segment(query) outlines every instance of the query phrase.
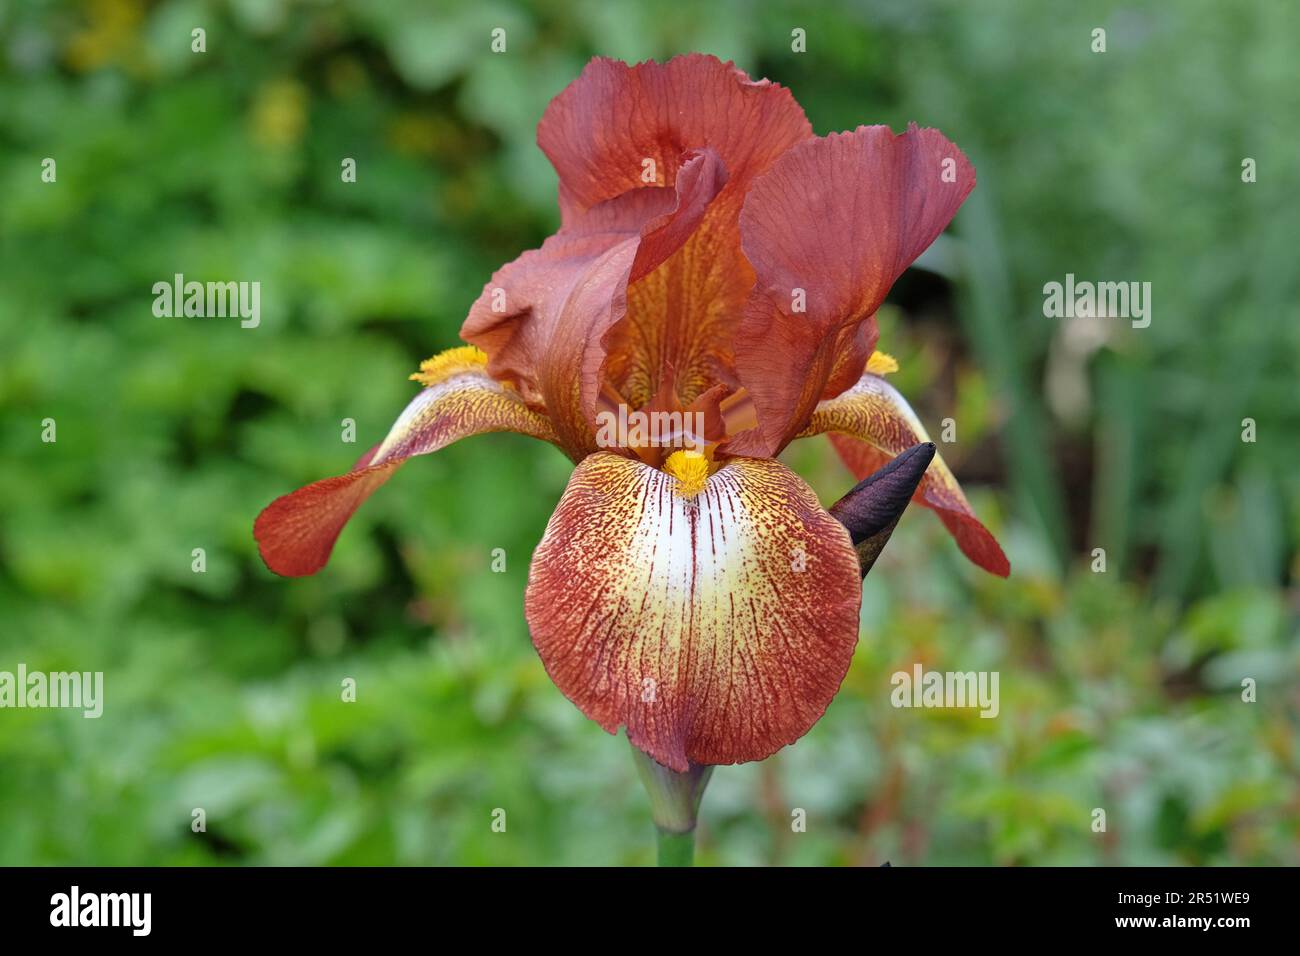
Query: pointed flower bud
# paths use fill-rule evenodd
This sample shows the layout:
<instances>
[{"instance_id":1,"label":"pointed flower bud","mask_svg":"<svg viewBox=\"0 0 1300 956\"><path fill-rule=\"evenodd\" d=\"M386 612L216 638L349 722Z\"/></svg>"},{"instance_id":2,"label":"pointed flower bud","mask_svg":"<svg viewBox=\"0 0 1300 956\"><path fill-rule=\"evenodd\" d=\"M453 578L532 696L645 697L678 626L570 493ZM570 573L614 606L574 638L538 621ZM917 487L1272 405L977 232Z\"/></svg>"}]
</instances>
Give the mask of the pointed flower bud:
<instances>
[{"instance_id":1,"label":"pointed flower bud","mask_svg":"<svg viewBox=\"0 0 1300 956\"><path fill-rule=\"evenodd\" d=\"M913 445L880 469L864 479L829 509L830 514L845 526L857 551L863 577L868 572L883 549L936 452L934 442Z\"/></svg>"}]
</instances>

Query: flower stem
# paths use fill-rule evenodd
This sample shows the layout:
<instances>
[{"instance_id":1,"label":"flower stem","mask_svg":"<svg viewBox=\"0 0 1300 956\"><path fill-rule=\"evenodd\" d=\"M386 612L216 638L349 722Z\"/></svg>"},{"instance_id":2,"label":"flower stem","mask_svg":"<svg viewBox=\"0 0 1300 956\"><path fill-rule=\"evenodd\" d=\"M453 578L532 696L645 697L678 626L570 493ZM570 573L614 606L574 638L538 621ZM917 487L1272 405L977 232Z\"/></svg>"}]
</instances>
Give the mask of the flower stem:
<instances>
[{"instance_id":1,"label":"flower stem","mask_svg":"<svg viewBox=\"0 0 1300 956\"><path fill-rule=\"evenodd\" d=\"M657 830L658 866L692 866L694 854L694 833L699 805L712 772L712 766L690 764L687 771L679 773L661 765L633 745L633 753L639 775L649 797L653 819Z\"/></svg>"},{"instance_id":2,"label":"flower stem","mask_svg":"<svg viewBox=\"0 0 1300 956\"><path fill-rule=\"evenodd\" d=\"M694 830L683 833L675 833L657 827L657 866L662 867L693 867L695 841Z\"/></svg>"}]
</instances>

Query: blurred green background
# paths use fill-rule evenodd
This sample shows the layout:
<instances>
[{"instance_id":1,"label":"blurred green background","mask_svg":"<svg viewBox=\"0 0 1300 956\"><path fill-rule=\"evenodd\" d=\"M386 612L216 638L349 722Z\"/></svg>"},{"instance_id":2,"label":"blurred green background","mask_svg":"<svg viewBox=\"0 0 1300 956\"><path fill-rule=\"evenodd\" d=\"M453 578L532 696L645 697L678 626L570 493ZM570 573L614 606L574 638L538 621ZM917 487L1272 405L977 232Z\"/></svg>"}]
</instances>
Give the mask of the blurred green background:
<instances>
[{"instance_id":1,"label":"blurred green background","mask_svg":"<svg viewBox=\"0 0 1300 956\"><path fill-rule=\"evenodd\" d=\"M533 140L543 107L596 53L632 60L704 50L790 87L819 134L867 123L936 125L974 160L980 183L947 236L897 287L881 317L883 347L903 364L894 380L932 429L954 417L958 441L941 449L1013 561L1005 583L966 564L933 515L912 508L866 583L860 646L842 692L809 736L765 762L718 770L703 803L700 860L715 864L1300 864L1298 389L1300 6L1268 2L1046 4L1035 2L754 3L194 0L31 3L0 4L0 669L105 671L106 713L0 710L0 864L644 864L654 860L648 809L625 744L584 719L549 682L530 644L521 609L528 562L571 467L555 449L514 435L479 437L408 465L358 515L320 576L286 582L261 567L250 531L254 515L277 494L349 467L404 407L418 360L454 343L462 316L490 273L556 227L555 176ZM918 661L931 669L1000 671L1002 715L892 709L889 675ZM1043 318L1041 286L1065 277L1152 282L1153 324ZM151 285L174 275L262 282L262 323L153 317ZM821 438L786 453L829 504L852 484ZM357 183L340 182L341 158L356 158ZM489 52L492 28L506 28L507 52ZM1241 678L1258 680L1258 702L1241 701ZM340 442L342 419L356 419L357 445ZM492 548L506 549L507 573L490 573ZM57 183L41 182L42 158L57 159ZM207 53L191 53L192 28L206 29ZM57 420L57 444L41 442L42 419ZM1256 159L1258 182L1242 183L1242 158ZM1091 52L1093 28L1107 29L1107 52ZM207 811L207 832L190 832L193 808ZM807 833L791 832L792 809L807 811ZM1107 810L1106 833L1091 830L1093 807ZM792 29L806 30L807 53L791 51ZM359 685L355 704L339 700L346 677ZM493 809L507 810L507 832L492 832ZM1106 572L1091 571L1093 548L1106 549ZM196 547L206 548L207 572L190 570ZM1245 417L1256 420L1257 442L1240 440Z\"/></svg>"}]
</instances>

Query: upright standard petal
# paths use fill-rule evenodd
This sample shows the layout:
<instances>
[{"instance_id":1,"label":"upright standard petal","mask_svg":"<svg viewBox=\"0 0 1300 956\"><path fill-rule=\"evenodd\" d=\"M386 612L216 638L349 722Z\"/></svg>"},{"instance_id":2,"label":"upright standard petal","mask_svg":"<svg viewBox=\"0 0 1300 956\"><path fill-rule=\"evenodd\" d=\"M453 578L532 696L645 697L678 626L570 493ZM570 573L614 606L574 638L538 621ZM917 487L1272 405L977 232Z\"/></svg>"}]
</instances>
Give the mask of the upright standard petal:
<instances>
[{"instance_id":1,"label":"upright standard petal","mask_svg":"<svg viewBox=\"0 0 1300 956\"><path fill-rule=\"evenodd\" d=\"M646 187L629 192L586 210L538 249L528 252L496 272L472 307L461 331L461 337L487 351L492 376L514 383L529 401L545 407L563 447L576 462L596 448L594 419L604 353L603 335L626 312L628 284L653 270L675 253L697 228L728 176L715 151L703 149L690 152L673 188Z\"/></svg>"},{"instance_id":2,"label":"upright standard petal","mask_svg":"<svg viewBox=\"0 0 1300 956\"><path fill-rule=\"evenodd\" d=\"M800 437L828 432L837 451L858 479L866 478L893 458L915 445L930 441L920 420L901 394L880 376L868 373L852 388L838 396L820 403ZM954 476L942 458L936 454L913 496L914 500L936 512L963 552L973 563L993 574L1006 577L1010 570L1009 562L995 538L975 516Z\"/></svg>"},{"instance_id":3,"label":"upright standard petal","mask_svg":"<svg viewBox=\"0 0 1300 956\"><path fill-rule=\"evenodd\" d=\"M677 477L624 457L599 452L583 461L576 470L534 556L524 605L534 642L551 679L584 713L612 733L625 724L631 742L663 765L680 772L692 764L725 764L762 759L802 736L823 714L847 671L857 638L861 588L858 559L846 529L822 508L810 488L778 461L734 459L708 478Z\"/></svg>"},{"instance_id":4,"label":"upright standard petal","mask_svg":"<svg viewBox=\"0 0 1300 956\"><path fill-rule=\"evenodd\" d=\"M773 455L802 429L833 376L837 390L850 386L860 374L877 336L873 316L896 279L944 229L974 185L974 171L962 152L936 130L911 127L899 136L881 125L804 142L790 150L753 184L740 219L744 251L758 276L754 295L748 300L735 345L737 374L752 397L759 424L752 434L737 437L728 448L736 454Z\"/></svg>"},{"instance_id":5,"label":"upright standard petal","mask_svg":"<svg viewBox=\"0 0 1300 956\"><path fill-rule=\"evenodd\" d=\"M672 186L687 152L704 147L714 149L742 193L750 178L765 169L792 145L812 136L812 128L789 90L767 81L753 81L742 71L709 55L691 54L660 63L649 61L633 65L605 58L592 59L579 77L552 100L538 125L537 142L553 164L560 181L559 201L566 228L594 206L647 184L648 173L658 186Z\"/></svg>"},{"instance_id":6,"label":"upright standard petal","mask_svg":"<svg viewBox=\"0 0 1300 956\"><path fill-rule=\"evenodd\" d=\"M417 378L427 384L397 419L384 440L359 460L349 473L317 481L276 500L260 513L253 528L261 556L269 569L283 576L310 576L326 564L340 531L360 505L409 457L433 452L461 438L486 432L511 431L554 442L558 441L546 417L529 408L516 391L490 378L485 371L486 356L473 347L460 347L444 353L425 363Z\"/></svg>"},{"instance_id":7,"label":"upright standard petal","mask_svg":"<svg viewBox=\"0 0 1300 956\"><path fill-rule=\"evenodd\" d=\"M755 82L738 69L709 56L698 54L633 66L598 58L550 104L538 128L538 140L560 177L560 203L566 226L599 203L643 186L648 178L665 185L680 184L691 151L706 148L715 151L727 173L727 183L690 237L662 267L634 276L628 287L626 313L607 333L605 377L631 408L643 408L662 388L669 368L678 398L687 405L716 382L734 380L730 342L755 276L740 249L739 214L751 182L792 146L812 136L811 126L788 90L766 81Z\"/></svg>"}]
</instances>

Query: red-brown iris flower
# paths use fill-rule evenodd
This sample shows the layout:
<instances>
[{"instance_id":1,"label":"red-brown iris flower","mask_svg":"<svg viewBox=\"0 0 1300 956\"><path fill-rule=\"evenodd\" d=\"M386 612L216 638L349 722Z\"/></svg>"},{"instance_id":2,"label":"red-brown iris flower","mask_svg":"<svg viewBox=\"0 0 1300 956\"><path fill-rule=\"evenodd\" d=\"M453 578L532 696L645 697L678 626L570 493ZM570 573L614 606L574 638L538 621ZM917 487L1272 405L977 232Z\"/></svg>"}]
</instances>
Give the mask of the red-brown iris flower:
<instances>
[{"instance_id":1,"label":"red-brown iris flower","mask_svg":"<svg viewBox=\"0 0 1300 956\"><path fill-rule=\"evenodd\" d=\"M561 226L556 235L493 274L460 330L467 343L426 361L414 379L425 385L383 440L344 475L315 482L270 504L254 529L266 565L281 575L308 575L323 567L348 517L405 461L472 434L512 430L554 443L577 464L532 561L524 606L534 644L553 681L583 712L611 733L625 725L631 742L669 769L759 760L801 737L823 714L846 674L859 632L861 576L851 537L802 480L774 457L793 439L826 432L859 478L927 437L914 412L883 376L893 362L876 352L875 314L894 281L942 231L975 184L974 170L960 150L934 129L867 127L817 138L789 91L705 55L632 65L598 58L547 107L537 139L558 173ZM701 413L703 450L597 446L597 414L620 404L630 410ZM935 456L914 498L936 511L969 559L995 574L1009 573L1004 553L970 509L950 470Z\"/></svg>"}]
</instances>

